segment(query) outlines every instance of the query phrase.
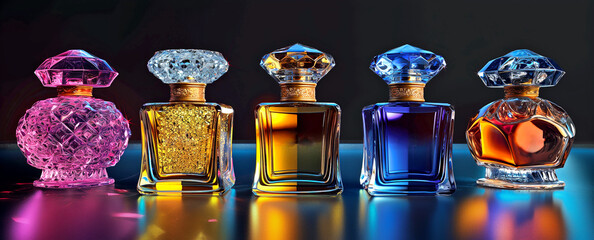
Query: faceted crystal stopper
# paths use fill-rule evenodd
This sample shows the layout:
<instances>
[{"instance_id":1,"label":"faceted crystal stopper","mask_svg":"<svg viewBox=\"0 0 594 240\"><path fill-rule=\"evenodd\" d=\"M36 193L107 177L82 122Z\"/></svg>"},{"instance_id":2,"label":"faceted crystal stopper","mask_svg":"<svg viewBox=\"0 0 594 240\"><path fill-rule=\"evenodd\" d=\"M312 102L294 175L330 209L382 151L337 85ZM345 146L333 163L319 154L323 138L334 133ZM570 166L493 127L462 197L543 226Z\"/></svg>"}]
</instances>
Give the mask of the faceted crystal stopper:
<instances>
[{"instance_id":1,"label":"faceted crystal stopper","mask_svg":"<svg viewBox=\"0 0 594 240\"><path fill-rule=\"evenodd\" d=\"M227 62L221 53L214 51L194 49L171 49L156 52L154 56L149 61L147 65L150 72L167 84L180 83L203 83L208 84L215 81L228 71L228 66Z\"/></svg>"},{"instance_id":2,"label":"faceted crystal stopper","mask_svg":"<svg viewBox=\"0 0 594 240\"><path fill-rule=\"evenodd\" d=\"M426 83L443 69L447 65L443 57L432 52L428 51L406 44L402 46L391 50L379 55L375 56L369 68L385 80L388 84L401 83Z\"/></svg>"},{"instance_id":3,"label":"faceted crystal stopper","mask_svg":"<svg viewBox=\"0 0 594 240\"><path fill-rule=\"evenodd\" d=\"M45 87L72 86L109 87L112 82L118 74L118 73L109 66L107 62L102 59L96 57L83 50L69 50L54 57L46 59L35 71L35 73Z\"/></svg>"},{"instance_id":4,"label":"faceted crystal stopper","mask_svg":"<svg viewBox=\"0 0 594 240\"><path fill-rule=\"evenodd\" d=\"M276 50L264 56L259 64L263 68L280 83L293 82L307 82L316 83L334 67L335 63L333 57L316 49L298 43L293 45Z\"/></svg>"},{"instance_id":5,"label":"faceted crystal stopper","mask_svg":"<svg viewBox=\"0 0 594 240\"><path fill-rule=\"evenodd\" d=\"M510 52L506 55L490 61L477 73L487 87L502 87L512 85L534 85L542 87L548 87L555 86L559 80L565 73L552 59L543 56L526 49L521 49Z\"/></svg>"}]
</instances>

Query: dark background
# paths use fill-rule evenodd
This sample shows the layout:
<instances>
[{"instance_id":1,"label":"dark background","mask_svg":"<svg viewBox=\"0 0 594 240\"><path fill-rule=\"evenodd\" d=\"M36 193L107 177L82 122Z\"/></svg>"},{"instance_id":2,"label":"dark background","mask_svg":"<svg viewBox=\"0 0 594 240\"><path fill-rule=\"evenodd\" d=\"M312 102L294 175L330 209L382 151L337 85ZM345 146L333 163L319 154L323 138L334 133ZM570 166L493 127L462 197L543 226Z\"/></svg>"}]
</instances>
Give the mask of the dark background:
<instances>
[{"instance_id":1,"label":"dark background","mask_svg":"<svg viewBox=\"0 0 594 240\"><path fill-rule=\"evenodd\" d=\"M270 51L298 42L332 54L337 65L320 83L317 88L318 102L337 102L342 108L342 141L362 141L361 109L367 105L387 100L387 85L368 68L373 56L407 43L432 51L443 56L449 65L425 88L427 101L452 103L456 109L455 143L465 142L464 133L468 121L482 106L503 96L503 89L487 89L475 74L488 61L518 48L527 48L556 60L567 73L557 87L541 90L541 96L562 106L572 117L577 127L577 143L594 143L593 107L591 103L594 80L591 76L594 36L594 3L587 1L361 1L354 0L330 1L112 1L107 0L93 1L66 0L58 1L2 1L0 11L0 141L13 142L18 120L35 101L56 96L56 90L44 88L32 72L46 59L69 49L83 49L107 61L120 74L110 88L94 90L96 97L114 102L131 123L133 141L141 139L138 112L143 103L168 101L169 88L147 71L146 63L156 50L176 48L193 48L215 50L223 53L231 65L227 74L207 88L207 101L229 104L236 110L234 139L254 141L253 107L263 101L278 101L279 89L276 82L258 65L261 57Z\"/></svg>"}]
</instances>

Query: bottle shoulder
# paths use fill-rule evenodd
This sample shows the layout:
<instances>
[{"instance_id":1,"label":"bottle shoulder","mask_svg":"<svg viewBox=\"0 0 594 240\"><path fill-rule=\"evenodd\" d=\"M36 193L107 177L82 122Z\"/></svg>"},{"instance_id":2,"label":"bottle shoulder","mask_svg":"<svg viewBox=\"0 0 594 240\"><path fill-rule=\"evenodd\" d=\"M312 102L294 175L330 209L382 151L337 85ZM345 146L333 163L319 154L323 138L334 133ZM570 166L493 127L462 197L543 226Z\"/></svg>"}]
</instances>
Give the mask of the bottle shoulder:
<instances>
[{"instance_id":1,"label":"bottle shoulder","mask_svg":"<svg viewBox=\"0 0 594 240\"><path fill-rule=\"evenodd\" d=\"M257 106L255 110L256 113L272 112L293 113L313 113L326 112L329 114L340 114L341 110L339 105L335 103L306 102L277 102L275 103L262 103Z\"/></svg>"},{"instance_id":2,"label":"bottle shoulder","mask_svg":"<svg viewBox=\"0 0 594 240\"><path fill-rule=\"evenodd\" d=\"M52 109L52 106L58 106L58 108L67 108L78 109L87 108L93 111L102 111L107 110L119 112L115 104L112 102L97 98L92 97L80 96L59 96L57 97L44 99L38 101L34 103L31 109L36 108L43 108Z\"/></svg>"},{"instance_id":3,"label":"bottle shoulder","mask_svg":"<svg viewBox=\"0 0 594 240\"><path fill-rule=\"evenodd\" d=\"M335 103L327 102L266 102L258 104L258 106L332 106L339 107L339 105Z\"/></svg>"},{"instance_id":4,"label":"bottle shoulder","mask_svg":"<svg viewBox=\"0 0 594 240\"><path fill-rule=\"evenodd\" d=\"M331 108L335 109L340 110L340 106L339 105L335 103L323 102L272 102L268 103L261 103L257 105L257 109L266 108L276 107L285 108Z\"/></svg>"},{"instance_id":5,"label":"bottle shoulder","mask_svg":"<svg viewBox=\"0 0 594 240\"><path fill-rule=\"evenodd\" d=\"M507 124L512 124L530 120L534 118L542 118L547 119L567 125L573 125L573 123L567 112L558 105L548 100L540 98L516 97L514 98L509 98L499 99L488 104L481 108L476 116L473 120L483 118L490 121L499 122Z\"/></svg>"},{"instance_id":6,"label":"bottle shoulder","mask_svg":"<svg viewBox=\"0 0 594 240\"><path fill-rule=\"evenodd\" d=\"M157 102L153 103L148 103L144 104L141 108L141 110L158 109L165 107L166 108L176 107L179 108L189 107L194 108L200 108L202 107L207 108L211 108L224 111L233 111L233 108L230 106L225 104L209 102Z\"/></svg>"},{"instance_id":7,"label":"bottle shoulder","mask_svg":"<svg viewBox=\"0 0 594 240\"><path fill-rule=\"evenodd\" d=\"M446 103L421 102L420 102L381 102L383 103L378 103L366 106L363 109L364 112L380 110L397 111L404 111L406 112L423 110L421 111L434 111L443 110L454 111L453 105Z\"/></svg>"}]
</instances>

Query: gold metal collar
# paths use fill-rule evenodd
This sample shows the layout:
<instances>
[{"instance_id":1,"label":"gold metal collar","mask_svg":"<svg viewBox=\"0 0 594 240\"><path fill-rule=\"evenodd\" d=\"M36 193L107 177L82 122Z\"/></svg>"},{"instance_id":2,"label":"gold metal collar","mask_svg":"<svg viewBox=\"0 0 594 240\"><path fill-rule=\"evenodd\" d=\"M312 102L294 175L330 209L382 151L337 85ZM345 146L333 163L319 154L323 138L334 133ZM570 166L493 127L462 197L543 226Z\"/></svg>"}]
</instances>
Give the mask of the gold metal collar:
<instances>
[{"instance_id":1,"label":"gold metal collar","mask_svg":"<svg viewBox=\"0 0 594 240\"><path fill-rule=\"evenodd\" d=\"M58 96L88 96L88 97L92 96L92 93L93 87L89 86L57 86Z\"/></svg>"},{"instance_id":2,"label":"gold metal collar","mask_svg":"<svg viewBox=\"0 0 594 240\"><path fill-rule=\"evenodd\" d=\"M286 102L286 101L305 102L315 102L316 100L315 95L315 91L316 83L304 82L291 82L287 83L280 83L281 91L281 101Z\"/></svg>"},{"instance_id":3,"label":"gold metal collar","mask_svg":"<svg viewBox=\"0 0 594 240\"><path fill-rule=\"evenodd\" d=\"M410 101L415 102L425 102L424 95L424 90L425 84L421 83L395 83L389 85L389 102L406 102Z\"/></svg>"},{"instance_id":4,"label":"gold metal collar","mask_svg":"<svg viewBox=\"0 0 594 240\"><path fill-rule=\"evenodd\" d=\"M535 98L539 96L539 86L529 85L524 85L522 86L505 86L504 88L505 96L506 98L519 97L524 97Z\"/></svg>"},{"instance_id":5,"label":"gold metal collar","mask_svg":"<svg viewBox=\"0 0 594 240\"><path fill-rule=\"evenodd\" d=\"M170 102L183 102L187 101L194 102L205 102L205 91L206 83L175 83L173 84L169 84L170 88Z\"/></svg>"}]
</instances>

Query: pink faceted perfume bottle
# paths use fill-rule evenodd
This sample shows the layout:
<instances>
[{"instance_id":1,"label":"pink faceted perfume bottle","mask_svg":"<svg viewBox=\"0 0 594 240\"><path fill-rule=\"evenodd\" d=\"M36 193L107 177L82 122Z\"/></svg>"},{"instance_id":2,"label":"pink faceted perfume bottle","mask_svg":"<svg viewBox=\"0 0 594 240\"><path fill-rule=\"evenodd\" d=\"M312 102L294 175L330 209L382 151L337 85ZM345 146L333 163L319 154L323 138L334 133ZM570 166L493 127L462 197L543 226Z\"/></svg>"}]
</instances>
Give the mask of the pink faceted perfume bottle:
<instances>
[{"instance_id":1,"label":"pink faceted perfume bottle","mask_svg":"<svg viewBox=\"0 0 594 240\"><path fill-rule=\"evenodd\" d=\"M45 87L56 87L58 91L58 97L38 101L31 107L19 121L16 133L18 146L26 157L28 164L43 170L40 179L34 182L34 186L49 188L78 188L105 185L114 183L113 179L107 176L106 167L114 166L119 160L127 146L130 133L128 122L112 102L106 101L92 97L92 88L108 87L118 74L105 61L90 54L83 50L70 50L45 60L37 69L35 73Z\"/></svg>"}]
</instances>

